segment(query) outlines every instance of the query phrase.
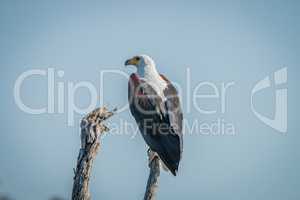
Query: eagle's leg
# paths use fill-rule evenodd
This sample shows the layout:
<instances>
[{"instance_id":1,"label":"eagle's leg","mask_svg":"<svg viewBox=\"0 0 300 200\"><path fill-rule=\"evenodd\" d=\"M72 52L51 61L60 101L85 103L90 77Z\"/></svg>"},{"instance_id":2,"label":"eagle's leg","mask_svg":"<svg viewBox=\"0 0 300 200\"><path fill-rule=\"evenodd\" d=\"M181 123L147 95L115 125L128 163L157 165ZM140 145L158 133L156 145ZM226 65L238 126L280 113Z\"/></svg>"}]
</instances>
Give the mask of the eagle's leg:
<instances>
[{"instance_id":1,"label":"eagle's leg","mask_svg":"<svg viewBox=\"0 0 300 200\"><path fill-rule=\"evenodd\" d=\"M158 157L159 158L158 154L157 153L153 151L149 148L147 152L148 154L148 159L149 167L150 165L154 159L154 158Z\"/></svg>"}]
</instances>

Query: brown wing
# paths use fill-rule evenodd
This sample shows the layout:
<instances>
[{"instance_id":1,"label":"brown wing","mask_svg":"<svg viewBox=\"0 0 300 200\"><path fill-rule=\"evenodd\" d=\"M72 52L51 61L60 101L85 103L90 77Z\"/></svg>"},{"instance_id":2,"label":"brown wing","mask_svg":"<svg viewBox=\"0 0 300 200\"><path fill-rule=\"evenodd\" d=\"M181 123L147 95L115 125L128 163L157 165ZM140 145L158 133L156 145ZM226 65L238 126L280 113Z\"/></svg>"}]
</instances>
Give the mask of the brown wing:
<instances>
[{"instance_id":1,"label":"brown wing","mask_svg":"<svg viewBox=\"0 0 300 200\"><path fill-rule=\"evenodd\" d=\"M172 173L174 175L176 175L182 151L182 136L181 132L182 128L182 116L180 106L179 99L170 94L177 94L175 87L169 86L164 93L169 94L165 102L157 95L155 91L150 85L139 79L137 75L132 74L129 81L128 92L129 103L131 112L135 119L139 127L139 129L144 139L148 145L153 151L157 152L160 158ZM176 105L179 106L179 110L175 109ZM179 117L175 115L179 113Z\"/></svg>"}]
</instances>

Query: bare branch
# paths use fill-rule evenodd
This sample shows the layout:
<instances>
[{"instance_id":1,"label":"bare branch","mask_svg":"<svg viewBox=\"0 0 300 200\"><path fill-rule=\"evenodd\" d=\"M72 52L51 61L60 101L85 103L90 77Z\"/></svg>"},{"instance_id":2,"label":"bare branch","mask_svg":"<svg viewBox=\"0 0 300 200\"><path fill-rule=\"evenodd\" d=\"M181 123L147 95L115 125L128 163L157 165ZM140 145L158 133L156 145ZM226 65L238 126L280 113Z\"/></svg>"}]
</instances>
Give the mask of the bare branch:
<instances>
[{"instance_id":1,"label":"bare branch","mask_svg":"<svg viewBox=\"0 0 300 200\"><path fill-rule=\"evenodd\" d=\"M91 200L89 189L89 181L93 162L97 154L100 144L99 137L105 132L109 130L102 122L113 115L113 112L109 111L104 107L102 108L98 108L93 111L84 117L81 122L81 149L80 149L77 161L77 167L76 165L74 180L72 194L72 200Z\"/></svg>"},{"instance_id":2,"label":"bare branch","mask_svg":"<svg viewBox=\"0 0 300 200\"><path fill-rule=\"evenodd\" d=\"M158 181L160 174L160 162L158 157L154 152L149 149L148 151L149 163L150 173L148 179L145 193L144 198L144 200L154 200L155 198L158 187Z\"/></svg>"}]
</instances>

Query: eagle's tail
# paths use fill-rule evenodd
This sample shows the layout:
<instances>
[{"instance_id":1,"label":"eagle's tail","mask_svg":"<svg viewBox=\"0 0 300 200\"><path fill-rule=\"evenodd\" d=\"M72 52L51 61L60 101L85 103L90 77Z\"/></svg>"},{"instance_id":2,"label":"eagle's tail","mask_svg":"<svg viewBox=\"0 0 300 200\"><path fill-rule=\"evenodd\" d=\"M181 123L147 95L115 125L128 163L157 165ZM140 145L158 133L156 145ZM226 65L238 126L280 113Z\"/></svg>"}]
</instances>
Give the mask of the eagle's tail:
<instances>
[{"instance_id":1,"label":"eagle's tail","mask_svg":"<svg viewBox=\"0 0 300 200\"><path fill-rule=\"evenodd\" d=\"M167 172L170 171L175 177L176 175L178 170L178 166L176 169L170 168L172 167L168 168L167 166L160 158L160 164L162 169Z\"/></svg>"}]
</instances>

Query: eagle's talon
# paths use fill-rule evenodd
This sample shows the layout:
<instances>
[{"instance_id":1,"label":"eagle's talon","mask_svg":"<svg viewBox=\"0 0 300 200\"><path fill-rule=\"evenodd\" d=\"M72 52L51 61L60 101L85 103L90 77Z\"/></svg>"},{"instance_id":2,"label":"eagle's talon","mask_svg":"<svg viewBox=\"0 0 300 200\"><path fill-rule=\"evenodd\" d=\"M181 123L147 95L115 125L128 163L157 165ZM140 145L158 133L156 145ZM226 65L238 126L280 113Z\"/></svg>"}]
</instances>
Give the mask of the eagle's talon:
<instances>
[{"instance_id":1,"label":"eagle's talon","mask_svg":"<svg viewBox=\"0 0 300 200\"><path fill-rule=\"evenodd\" d=\"M155 158L158 157L157 153L153 151L149 148L147 152L148 154L148 161L149 167L150 165Z\"/></svg>"}]
</instances>

